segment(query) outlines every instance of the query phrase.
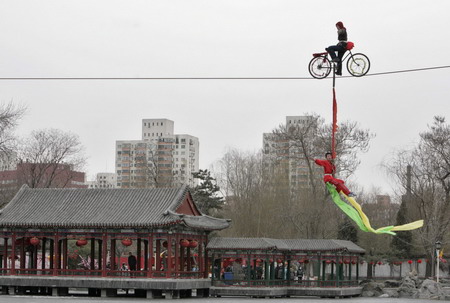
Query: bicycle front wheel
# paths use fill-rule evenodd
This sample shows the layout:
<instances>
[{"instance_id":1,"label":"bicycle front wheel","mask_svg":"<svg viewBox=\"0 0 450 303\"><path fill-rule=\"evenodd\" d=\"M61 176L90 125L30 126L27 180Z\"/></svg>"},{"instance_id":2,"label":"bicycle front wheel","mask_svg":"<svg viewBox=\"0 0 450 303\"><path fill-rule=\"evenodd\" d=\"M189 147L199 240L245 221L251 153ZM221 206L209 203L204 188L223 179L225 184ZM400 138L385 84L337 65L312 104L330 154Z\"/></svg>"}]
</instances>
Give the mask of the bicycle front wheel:
<instances>
[{"instance_id":1,"label":"bicycle front wheel","mask_svg":"<svg viewBox=\"0 0 450 303\"><path fill-rule=\"evenodd\" d=\"M347 69L348 71L352 76L359 77L363 76L367 74L370 68L370 62L367 56L361 53L356 53L349 57L347 61Z\"/></svg>"},{"instance_id":2,"label":"bicycle front wheel","mask_svg":"<svg viewBox=\"0 0 450 303\"><path fill-rule=\"evenodd\" d=\"M330 73L332 68L331 63L326 56L318 56L320 57L315 57L310 61L309 66L309 72L314 78L318 79L322 79L327 77Z\"/></svg>"}]
</instances>

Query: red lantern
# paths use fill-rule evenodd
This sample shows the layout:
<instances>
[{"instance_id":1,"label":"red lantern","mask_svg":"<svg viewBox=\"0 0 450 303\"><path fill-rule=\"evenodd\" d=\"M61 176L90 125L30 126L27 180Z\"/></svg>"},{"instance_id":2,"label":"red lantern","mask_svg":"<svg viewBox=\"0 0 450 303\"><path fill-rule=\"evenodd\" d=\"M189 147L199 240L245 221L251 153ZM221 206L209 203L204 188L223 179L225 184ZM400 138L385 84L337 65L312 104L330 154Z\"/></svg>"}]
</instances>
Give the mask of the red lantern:
<instances>
[{"instance_id":1,"label":"red lantern","mask_svg":"<svg viewBox=\"0 0 450 303\"><path fill-rule=\"evenodd\" d=\"M128 238L124 238L126 239L122 239L121 243L125 246L131 246L132 244L132 240Z\"/></svg>"},{"instance_id":2,"label":"red lantern","mask_svg":"<svg viewBox=\"0 0 450 303\"><path fill-rule=\"evenodd\" d=\"M304 259L304 263L307 264L309 263L309 260L308 259Z\"/></svg>"},{"instance_id":3,"label":"red lantern","mask_svg":"<svg viewBox=\"0 0 450 303\"><path fill-rule=\"evenodd\" d=\"M189 247L190 244L188 240L184 239L180 240L180 245L183 247Z\"/></svg>"},{"instance_id":4,"label":"red lantern","mask_svg":"<svg viewBox=\"0 0 450 303\"><path fill-rule=\"evenodd\" d=\"M370 265L374 265L374 262L372 261L371 260Z\"/></svg>"},{"instance_id":5,"label":"red lantern","mask_svg":"<svg viewBox=\"0 0 450 303\"><path fill-rule=\"evenodd\" d=\"M414 262L412 260L408 260L408 264L412 264Z\"/></svg>"},{"instance_id":6,"label":"red lantern","mask_svg":"<svg viewBox=\"0 0 450 303\"><path fill-rule=\"evenodd\" d=\"M423 260L419 259L418 258L417 263L421 264L423 262L421 261Z\"/></svg>"},{"instance_id":7,"label":"red lantern","mask_svg":"<svg viewBox=\"0 0 450 303\"><path fill-rule=\"evenodd\" d=\"M379 260L377 264L379 265L381 265L384 264L380 261Z\"/></svg>"},{"instance_id":8,"label":"red lantern","mask_svg":"<svg viewBox=\"0 0 450 303\"><path fill-rule=\"evenodd\" d=\"M32 237L30 240L30 244L34 246L35 246L39 245L40 241L39 238L35 237Z\"/></svg>"},{"instance_id":9,"label":"red lantern","mask_svg":"<svg viewBox=\"0 0 450 303\"><path fill-rule=\"evenodd\" d=\"M326 262L325 260L326 264L330 264L331 262L331 260L326 260Z\"/></svg>"},{"instance_id":10,"label":"red lantern","mask_svg":"<svg viewBox=\"0 0 450 303\"><path fill-rule=\"evenodd\" d=\"M277 263L282 263L282 259L277 259Z\"/></svg>"},{"instance_id":11,"label":"red lantern","mask_svg":"<svg viewBox=\"0 0 450 303\"><path fill-rule=\"evenodd\" d=\"M344 261L345 264L349 264L350 262L350 260L346 259Z\"/></svg>"},{"instance_id":12,"label":"red lantern","mask_svg":"<svg viewBox=\"0 0 450 303\"><path fill-rule=\"evenodd\" d=\"M80 247L81 246L82 246L86 245L88 241L84 238L80 238L82 239L78 239L76 242L76 245Z\"/></svg>"},{"instance_id":13,"label":"red lantern","mask_svg":"<svg viewBox=\"0 0 450 303\"><path fill-rule=\"evenodd\" d=\"M198 242L194 240L193 240L189 242L189 247L194 248L198 246Z\"/></svg>"}]
</instances>

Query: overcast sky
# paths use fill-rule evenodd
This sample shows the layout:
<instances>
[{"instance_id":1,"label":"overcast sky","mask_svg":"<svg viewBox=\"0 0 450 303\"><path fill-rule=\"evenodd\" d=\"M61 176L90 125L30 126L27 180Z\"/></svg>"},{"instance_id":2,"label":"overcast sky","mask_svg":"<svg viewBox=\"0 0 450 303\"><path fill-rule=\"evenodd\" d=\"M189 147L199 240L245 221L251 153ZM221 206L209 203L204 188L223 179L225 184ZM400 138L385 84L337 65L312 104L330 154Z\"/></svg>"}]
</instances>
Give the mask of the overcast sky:
<instances>
[{"instance_id":1,"label":"overcast sky","mask_svg":"<svg viewBox=\"0 0 450 303\"><path fill-rule=\"evenodd\" d=\"M289 0L128 0L51 1L42 0L0 0L0 77L309 77L307 66L313 52L322 52L326 46L337 43L335 22L342 21L347 28L349 40L355 43L354 52L364 52L371 60L371 73L450 65L449 13L450 0L421 1L417 0L313 1ZM200 168L208 168L230 148L256 152L262 145L262 135L285 121L285 117L315 112L331 122L332 89L330 80L312 80L100 80L50 81L0 80L0 102L12 101L27 105L28 111L17 130L20 135L26 135L34 129L55 128L79 134L89 160L86 169L89 180L99 172L114 172L115 140L140 139L142 118L167 118L175 121L175 132L193 135L200 139ZM390 182L377 165L394 150L411 146L438 114L450 119L450 68L420 72L338 79L336 88L339 110L338 121L352 120L376 134L369 152L361 157L362 163L353 179L368 189L373 186L381 187L387 193L391 192Z\"/></svg>"}]
</instances>

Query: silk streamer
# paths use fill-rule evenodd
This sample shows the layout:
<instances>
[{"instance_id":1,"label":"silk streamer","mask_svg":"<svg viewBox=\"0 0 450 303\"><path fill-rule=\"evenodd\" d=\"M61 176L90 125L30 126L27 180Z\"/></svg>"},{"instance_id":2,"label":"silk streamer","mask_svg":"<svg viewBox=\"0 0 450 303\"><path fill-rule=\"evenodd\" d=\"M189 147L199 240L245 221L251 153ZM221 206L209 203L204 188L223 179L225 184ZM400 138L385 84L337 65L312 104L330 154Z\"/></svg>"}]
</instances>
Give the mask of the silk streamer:
<instances>
[{"instance_id":1,"label":"silk streamer","mask_svg":"<svg viewBox=\"0 0 450 303\"><path fill-rule=\"evenodd\" d=\"M405 231L417 229L423 226L423 220L415 221L407 224L396 226L388 226L375 229L371 226L370 221L366 215L363 211L361 206L353 198L348 196L341 192L341 193L351 205L348 204L343 201L333 185L329 183L326 183L327 188L335 204L350 218L355 222L362 231L375 233L378 234L386 233L387 234L396 235L395 231Z\"/></svg>"}]
</instances>

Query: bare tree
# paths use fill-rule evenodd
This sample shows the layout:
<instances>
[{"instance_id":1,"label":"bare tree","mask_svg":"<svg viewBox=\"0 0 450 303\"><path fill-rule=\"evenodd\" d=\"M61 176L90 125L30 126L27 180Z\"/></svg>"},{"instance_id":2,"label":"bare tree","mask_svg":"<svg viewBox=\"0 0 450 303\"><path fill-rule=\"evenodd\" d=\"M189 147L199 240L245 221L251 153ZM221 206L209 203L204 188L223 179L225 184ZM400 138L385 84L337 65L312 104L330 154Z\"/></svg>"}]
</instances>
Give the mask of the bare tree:
<instances>
[{"instance_id":1,"label":"bare tree","mask_svg":"<svg viewBox=\"0 0 450 303\"><path fill-rule=\"evenodd\" d=\"M262 191L263 187L261 159L261 153L248 153L233 149L227 152L222 158L219 163L218 168L215 172L217 181L225 196L226 202L223 209L225 217L233 219L233 223L230 229L223 232L223 234L244 237L265 237L269 236L266 232L268 228L267 222L274 213L275 209L260 200L265 196Z\"/></svg>"},{"instance_id":2,"label":"bare tree","mask_svg":"<svg viewBox=\"0 0 450 303\"><path fill-rule=\"evenodd\" d=\"M233 221L233 226L225 233L242 236L327 238L337 236L336 228L343 216L336 207L332 207L322 180L322 171L310 159L322 155L330 148L329 142L331 127L326 125L318 115L312 115L303 124L289 125L282 125L267 136L267 140L262 153L244 153L237 150L231 150L222 158L220 168L216 176L217 180L222 180L220 187L225 190L227 201L228 213L223 215L230 217ZM348 175L355 169L358 163L356 153L364 151L368 148L368 142L372 136L368 131L360 129L355 123L345 122L340 126L337 138L337 149L339 156L338 166Z\"/></svg>"},{"instance_id":3,"label":"bare tree","mask_svg":"<svg viewBox=\"0 0 450 303\"><path fill-rule=\"evenodd\" d=\"M291 199L283 221L291 223L295 228L297 235L309 238L325 237L324 238L336 236L336 228L339 222L343 220L342 214L335 208L330 208L330 201L322 181L323 171L312 162L313 158L322 157L326 152L331 150L331 125L327 125L319 115L309 115L307 119L302 123L286 125L281 125L273 131L274 135L289 144L289 157L295 160L291 165L290 170L297 168L303 172L302 178L309 181L307 186L298 186L292 190ZM368 150L370 140L374 135L367 130L361 129L356 122L345 121L339 125L336 140L336 151L337 155L336 166L341 178L346 178L353 173L359 164L358 153L364 152Z\"/></svg>"},{"instance_id":4,"label":"bare tree","mask_svg":"<svg viewBox=\"0 0 450 303\"><path fill-rule=\"evenodd\" d=\"M17 125L19 120L22 118L26 111L26 107L20 105L16 105L12 102L0 104L0 151L2 158L9 155L14 149L15 145L16 138L13 134L13 131Z\"/></svg>"},{"instance_id":5,"label":"bare tree","mask_svg":"<svg viewBox=\"0 0 450 303\"><path fill-rule=\"evenodd\" d=\"M34 130L30 136L22 141L18 152L19 158L18 170L20 173L20 181L32 188L39 187L49 188L50 187L65 187L72 181L76 170L82 170L86 160L83 153L83 148L78 136L74 134L56 129Z\"/></svg>"},{"instance_id":6,"label":"bare tree","mask_svg":"<svg viewBox=\"0 0 450 303\"><path fill-rule=\"evenodd\" d=\"M16 159L16 154L15 154L17 139L14 134L14 130L17 125L19 120L22 118L26 111L26 106L16 105L12 102L0 104L0 163L2 167L1 169L7 169L10 167L6 164L15 163ZM4 204L11 200L17 191L17 188L7 185L1 187L0 194L0 207L3 207Z\"/></svg>"},{"instance_id":7,"label":"bare tree","mask_svg":"<svg viewBox=\"0 0 450 303\"><path fill-rule=\"evenodd\" d=\"M450 225L450 126L445 122L445 118L436 116L428 130L420 134L420 140L417 145L408 150L397 151L393 156L384 166L388 172L394 179L403 193L407 192L411 194L407 207L408 211L407 215L409 220L424 219L424 227L414 232L414 238L418 239L422 250L427 254L430 260L434 260L434 245L436 241L441 241L444 245L448 245L448 229ZM407 174L407 166L411 166L411 184L409 184ZM431 275L432 266L427 266L427 275Z\"/></svg>"},{"instance_id":8,"label":"bare tree","mask_svg":"<svg viewBox=\"0 0 450 303\"><path fill-rule=\"evenodd\" d=\"M145 173L145 177L147 182L147 187L171 187L174 185L173 162L173 142L166 142L161 140L169 140L167 139L163 139L150 143L149 141L146 158L144 166Z\"/></svg>"}]
</instances>

